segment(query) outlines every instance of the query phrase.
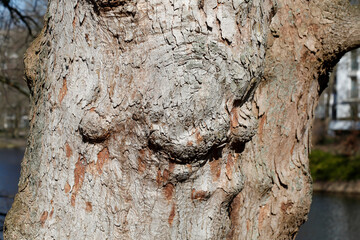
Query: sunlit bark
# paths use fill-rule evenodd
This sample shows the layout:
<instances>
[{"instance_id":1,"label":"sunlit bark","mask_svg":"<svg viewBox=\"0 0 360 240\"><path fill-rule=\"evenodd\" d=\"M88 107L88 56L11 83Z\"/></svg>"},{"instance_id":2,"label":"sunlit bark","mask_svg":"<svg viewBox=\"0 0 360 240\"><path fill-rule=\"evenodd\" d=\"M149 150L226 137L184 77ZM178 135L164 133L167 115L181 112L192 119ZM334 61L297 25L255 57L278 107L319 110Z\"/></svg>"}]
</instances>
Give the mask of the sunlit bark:
<instances>
[{"instance_id":1,"label":"sunlit bark","mask_svg":"<svg viewBox=\"0 0 360 240\"><path fill-rule=\"evenodd\" d=\"M308 166L311 121L319 93L326 82L326 72L345 51L360 45L359 26L359 9L345 1L259 1L219 1L213 0L191 1L122 0L106 1L53 1L49 5L45 28L26 55L27 75L32 94L31 132L22 168L19 192L6 219L5 238L10 239L261 239L293 239L300 225L305 221L311 199L311 179Z\"/></svg>"}]
</instances>

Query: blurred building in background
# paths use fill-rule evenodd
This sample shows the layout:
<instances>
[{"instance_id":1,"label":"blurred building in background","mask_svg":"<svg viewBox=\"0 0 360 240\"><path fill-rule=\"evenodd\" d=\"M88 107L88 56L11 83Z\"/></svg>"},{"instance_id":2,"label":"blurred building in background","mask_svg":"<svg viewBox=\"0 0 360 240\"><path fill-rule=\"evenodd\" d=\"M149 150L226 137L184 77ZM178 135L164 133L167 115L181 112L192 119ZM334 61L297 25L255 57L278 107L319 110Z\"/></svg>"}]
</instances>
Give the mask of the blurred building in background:
<instances>
[{"instance_id":1,"label":"blurred building in background","mask_svg":"<svg viewBox=\"0 0 360 240\"><path fill-rule=\"evenodd\" d=\"M29 91L25 80L23 58L25 52L31 42L41 30L43 23L43 16L46 10L48 0L10 0L0 1L0 139L15 137L23 137L27 135L28 126L29 102Z\"/></svg>"},{"instance_id":2,"label":"blurred building in background","mask_svg":"<svg viewBox=\"0 0 360 240\"><path fill-rule=\"evenodd\" d=\"M0 109L0 136L15 137L25 136L27 133L28 125L29 103L28 89L24 77L23 55L29 43L23 41L27 36L27 32L23 31L23 29L15 28L11 28L13 29L0 31Z\"/></svg>"},{"instance_id":3,"label":"blurred building in background","mask_svg":"<svg viewBox=\"0 0 360 240\"><path fill-rule=\"evenodd\" d=\"M315 117L319 120L323 122L323 127L327 132L328 134L333 135L339 132L355 131L360 130L360 107L359 109L360 101L359 95L360 89L360 49L356 49L347 53L343 56L330 75L329 86L323 93L320 98L318 106L315 112ZM316 122L315 127L316 129Z\"/></svg>"}]
</instances>

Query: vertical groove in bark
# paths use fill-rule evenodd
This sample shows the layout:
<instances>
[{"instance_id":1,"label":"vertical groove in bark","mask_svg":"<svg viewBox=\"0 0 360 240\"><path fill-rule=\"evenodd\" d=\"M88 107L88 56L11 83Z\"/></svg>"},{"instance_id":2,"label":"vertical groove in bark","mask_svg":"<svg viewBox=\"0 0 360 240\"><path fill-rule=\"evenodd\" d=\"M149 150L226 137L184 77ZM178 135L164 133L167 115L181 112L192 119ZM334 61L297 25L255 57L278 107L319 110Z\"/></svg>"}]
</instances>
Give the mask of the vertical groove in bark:
<instances>
[{"instance_id":1,"label":"vertical groove in bark","mask_svg":"<svg viewBox=\"0 0 360 240\"><path fill-rule=\"evenodd\" d=\"M306 219L311 197L311 179L308 171L309 131L319 88L317 80L340 52L352 47L353 41L341 49L329 50L335 48L324 34L325 29L330 27L336 33L336 25L325 22L320 4L312 6L308 1L218 1L214 0L194 1L187 0L177 1L136 0L114 1L77 0L60 2L51 0L44 29L26 56L28 82L32 93L32 116L29 142L23 162L18 194L6 220L5 238L10 239L223 239L288 239L294 237L299 226Z\"/></svg>"}]
</instances>

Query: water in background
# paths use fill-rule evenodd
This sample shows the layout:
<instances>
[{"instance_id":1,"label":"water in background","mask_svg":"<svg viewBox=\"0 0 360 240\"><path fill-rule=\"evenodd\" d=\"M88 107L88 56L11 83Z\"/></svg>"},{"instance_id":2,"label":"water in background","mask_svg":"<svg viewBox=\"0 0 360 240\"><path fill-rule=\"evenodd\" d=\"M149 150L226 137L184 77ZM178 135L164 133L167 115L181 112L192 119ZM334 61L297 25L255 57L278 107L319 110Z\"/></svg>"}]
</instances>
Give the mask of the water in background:
<instances>
[{"instance_id":1,"label":"water in background","mask_svg":"<svg viewBox=\"0 0 360 240\"><path fill-rule=\"evenodd\" d=\"M0 149L0 228L1 230L0 235L0 239L3 239L3 233L2 231L3 227L3 223L5 216L3 216L10 208L13 201L13 197L16 193L20 174L20 165L24 154L24 150L14 149Z\"/></svg>"},{"instance_id":2,"label":"water in background","mask_svg":"<svg viewBox=\"0 0 360 240\"><path fill-rule=\"evenodd\" d=\"M313 200L308 220L301 228L296 240L360 240L360 196L358 195L332 194L326 193L314 193Z\"/></svg>"}]
</instances>

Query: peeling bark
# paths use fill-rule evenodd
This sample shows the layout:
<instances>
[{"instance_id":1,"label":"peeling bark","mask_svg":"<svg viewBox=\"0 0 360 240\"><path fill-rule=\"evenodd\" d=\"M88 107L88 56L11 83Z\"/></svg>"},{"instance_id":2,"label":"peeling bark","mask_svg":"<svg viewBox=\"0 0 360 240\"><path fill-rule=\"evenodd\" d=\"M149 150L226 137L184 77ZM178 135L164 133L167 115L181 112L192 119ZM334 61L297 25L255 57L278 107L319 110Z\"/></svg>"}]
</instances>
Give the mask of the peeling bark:
<instances>
[{"instance_id":1,"label":"peeling bark","mask_svg":"<svg viewBox=\"0 0 360 240\"><path fill-rule=\"evenodd\" d=\"M31 129L27 148L23 162L18 194L5 222L4 237L10 239L294 239L300 225L305 221L311 200L311 178L309 173L307 156L310 149L310 131L314 108L321 90L326 82L326 72L343 53L360 45L359 8L341 0L332 1L242 0L161 1L129 0L109 1L87 0L60 1L50 0L43 31L26 54L27 77L32 96Z\"/></svg>"}]
</instances>

